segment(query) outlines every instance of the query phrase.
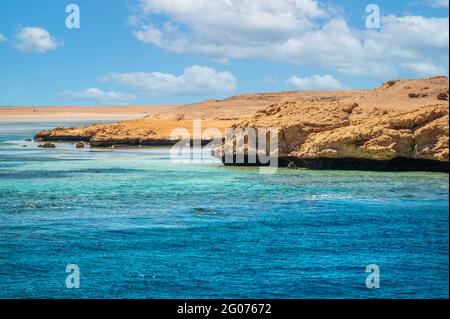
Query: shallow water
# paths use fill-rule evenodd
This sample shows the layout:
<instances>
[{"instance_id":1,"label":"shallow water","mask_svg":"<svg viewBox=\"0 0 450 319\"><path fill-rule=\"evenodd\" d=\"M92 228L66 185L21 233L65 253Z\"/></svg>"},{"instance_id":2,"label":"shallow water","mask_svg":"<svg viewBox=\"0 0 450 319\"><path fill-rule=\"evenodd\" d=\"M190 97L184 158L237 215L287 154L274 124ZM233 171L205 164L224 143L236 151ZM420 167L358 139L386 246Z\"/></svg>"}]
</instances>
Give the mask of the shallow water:
<instances>
[{"instance_id":1,"label":"shallow water","mask_svg":"<svg viewBox=\"0 0 450 319\"><path fill-rule=\"evenodd\" d=\"M38 128L27 124L0 125L0 298L338 298L448 298L448 212L449 174L431 173L393 173L279 170L275 175L261 175L257 168L225 168L217 160L209 159L207 163L175 164L169 160L169 149L117 150L110 152L93 152L75 149L73 145L59 145L56 150L37 149L36 144L22 141L33 136ZM66 264L78 264L81 271L81 289L65 289ZM381 269L381 289L367 289L365 267L376 263Z\"/></svg>"}]
</instances>

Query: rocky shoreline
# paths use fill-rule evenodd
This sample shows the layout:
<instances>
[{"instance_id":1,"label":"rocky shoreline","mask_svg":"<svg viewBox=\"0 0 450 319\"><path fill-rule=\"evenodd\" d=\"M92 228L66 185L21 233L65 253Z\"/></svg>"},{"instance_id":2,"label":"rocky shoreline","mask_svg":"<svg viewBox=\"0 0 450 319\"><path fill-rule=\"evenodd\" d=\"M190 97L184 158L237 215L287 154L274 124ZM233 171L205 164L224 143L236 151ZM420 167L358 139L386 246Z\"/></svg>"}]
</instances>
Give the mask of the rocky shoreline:
<instances>
[{"instance_id":1,"label":"rocky shoreline","mask_svg":"<svg viewBox=\"0 0 450 319\"><path fill-rule=\"evenodd\" d=\"M438 172L449 173L449 164L445 162L430 160L420 160L404 158L396 158L392 160L384 161L363 159L351 158L343 158L333 159L329 158L307 159L296 158L287 156L287 157L278 157L278 167L282 168L295 169L330 170L357 171L373 171L396 172L420 171L429 172ZM235 163L230 164L226 163L225 159L221 158L222 163L226 166L246 167L257 166L268 166L269 164L258 163L250 164L247 162L240 164Z\"/></svg>"},{"instance_id":2,"label":"rocky shoreline","mask_svg":"<svg viewBox=\"0 0 450 319\"><path fill-rule=\"evenodd\" d=\"M293 94L276 93L271 94L266 107L260 109L251 115L235 119L204 119L204 129L217 128L223 133L226 128L262 130L275 128L279 131L278 142L279 165L293 168L392 171L426 171L449 172L449 136L448 77L434 77L420 80L405 80L389 81L374 90L341 92L337 91L296 93L294 100L287 100L282 97L292 98ZM59 128L40 132L35 136L36 141L55 142L87 143L94 147L142 147L163 146L170 147L178 143L179 139L173 139L170 132L176 128L187 129L192 128L192 120L186 120L190 114L184 114L177 120L169 120L150 118L107 124L101 124L72 128ZM232 149L235 156L235 140L246 136L238 136L232 141L223 140L222 144L213 154L223 160L225 156L225 151ZM198 140L202 146L211 143L211 138L189 130L191 135L191 144ZM234 162L225 164L242 166L265 165L261 163L238 163ZM220 113L220 108L227 108L226 104L215 108L215 114ZM189 108L184 107L173 112L188 112ZM239 116L239 107L235 107L234 115ZM240 100L240 96L230 99L235 103ZM245 102L249 104L249 98L245 95ZM273 103L275 96L280 102ZM258 104L263 104L259 95ZM228 107L226 114L231 112Z\"/></svg>"},{"instance_id":3,"label":"rocky shoreline","mask_svg":"<svg viewBox=\"0 0 450 319\"><path fill-rule=\"evenodd\" d=\"M171 147L177 144L180 140L171 140L170 138L148 139L107 139L98 141L88 137L64 136L59 136L57 135L48 137L37 134L34 140L37 142L45 142L68 143L73 144L84 143L94 148L118 148L123 147L130 148L153 147ZM190 139L190 145L198 145L205 146L213 141L210 139L204 140Z\"/></svg>"},{"instance_id":4,"label":"rocky shoreline","mask_svg":"<svg viewBox=\"0 0 450 319\"><path fill-rule=\"evenodd\" d=\"M326 170L361 171L408 172L416 171L449 173L449 163L444 161L415 159L400 157L390 160L375 160L355 158L322 158L310 159L298 158L290 156L279 156L276 161L279 168L286 168L294 170L299 169ZM263 163L259 161L249 161L247 155L243 155L244 161L237 161L235 155L232 163L226 161L225 157L220 157L224 166L235 167L266 167L270 165L270 162L266 161Z\"/></svg>"}]
</instances>

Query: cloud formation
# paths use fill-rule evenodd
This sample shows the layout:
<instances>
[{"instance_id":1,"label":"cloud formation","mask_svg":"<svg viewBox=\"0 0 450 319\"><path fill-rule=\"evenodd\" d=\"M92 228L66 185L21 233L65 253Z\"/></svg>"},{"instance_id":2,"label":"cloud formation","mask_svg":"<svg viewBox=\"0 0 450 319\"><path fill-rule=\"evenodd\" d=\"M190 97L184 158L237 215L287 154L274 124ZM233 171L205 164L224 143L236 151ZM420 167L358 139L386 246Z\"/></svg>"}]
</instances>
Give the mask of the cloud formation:
<instances>
[{"instance_id":1,"label":"cloud formation","mask_svg":"<svg viewBox=\"0 0 450 319\"><path fill-rule=\"evenodd\" d=\"M156 72L150 73L139 72L131 73L112 73L101 76L97 79L101 82L112 83L132 88L148 96L161 95L196 95L220 93L228 93L236 90L237 86L236 78L229 71L220 72L208 67L200 66L193 66L185 69L182 75L175 75L167 73Z\"/></svg>"},{"instance_id":2,"label":"cloud formation","mask_svg":"<svg viewBox=\"0 0 450 319\"><path fill-rule=\"evenodd\" d=\"M252 58L262 58L286 62L305 67L327 67L346 75L370 75L382 77L394 77L406 72L424 71L420 64L430 64L431 75L439 73L447 73L448 67L449 18L428 18L420 16L386 16L381 18L381 30L357 29L350 27L346 20L317 1L311 0L220 0L214 1L192 0L140 0L142 18L133 20L137 23L132 35L140 42L178 53L192 52L205 54L215 59ZM164 22L158 26L148 21L155 16L163 17Z\"/></svg>"},{"instance_id":3,"label":"cloud formation","mask_svg":"<svg viewBox=\"0 0 450 319\"><path fill-rule=\"evenodd\" d=\"M331 75L314 75L302 78L295 76L293 76L286 80L287 83L300 89L307 90L332 90L343 89L346 87L342 83L337 80Z\"/></svg>"},{"instance_id":4,"label":"cloud formation","mask_svg":"<svg viewBox=\"0 0 450 319\"><path fill-rule=\"evenodd\" d=\"M42 28L36 27L24 27L19 29L15 36L15 42L14 46L17 50L25 52L30 52L45 53L53 50L58 47L58 43L56 39L46 30Z\"/></svg>"},{"instance_id":5,"label":"cloud formation","mask_svg":"<svg viewBox=\"0 0 450 319\"><path fill-rule=\"evenodd\" d=\"M0 42L2 42L6 41L7 37L6 39L6 35L5 37L1 32L0 35Z\"/></svg>"},{"instance_id":6,"label":"cloud formation","mask_svg":"<svg viewBox=\"0 0 450 319\"><path fill-rule=\"evenodd\" d=\"M427 0L428 3L433 7L440 8L444 8L449 7L449 0Z\"/></svg>"},{"instance_id":7,"label":"cloud formation","mask_svg":"<svg viewBox=\"0 0 450 319\"><path fill-rule=\"evenodd\" d=\"M59 94L64 97L69 99L80 100L84 100L104 102L114 102L112 103L121 102L129 102L135 100L136 96L112 91L105 92L97 88L90 88L83 91L66 91Z\"/></svg>"}]
</instances>

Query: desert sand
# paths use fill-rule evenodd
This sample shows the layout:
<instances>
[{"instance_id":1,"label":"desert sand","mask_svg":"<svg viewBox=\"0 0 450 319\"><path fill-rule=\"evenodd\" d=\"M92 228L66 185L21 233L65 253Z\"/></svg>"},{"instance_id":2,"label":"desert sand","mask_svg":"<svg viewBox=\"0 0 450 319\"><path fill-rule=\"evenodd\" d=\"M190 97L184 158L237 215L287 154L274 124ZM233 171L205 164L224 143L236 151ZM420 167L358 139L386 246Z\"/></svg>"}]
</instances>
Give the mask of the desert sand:
<instances>
[{"instance_id":1,"label":"desert sand","mask_svg":"<svg viewBox=\"0 0 450 319\"><path fill-rule=\"evenodd\" d=\"M164 105L160 106L157 105L153 106L91 106L87 107L83 106L46 106L24 107L0 107L0 123L13 123L36 122L66 122L99 121L110 121L132 119L141 118L153 114L163 112L171 108L177 107L177 105Z\"/></svg>"}]
</instances>

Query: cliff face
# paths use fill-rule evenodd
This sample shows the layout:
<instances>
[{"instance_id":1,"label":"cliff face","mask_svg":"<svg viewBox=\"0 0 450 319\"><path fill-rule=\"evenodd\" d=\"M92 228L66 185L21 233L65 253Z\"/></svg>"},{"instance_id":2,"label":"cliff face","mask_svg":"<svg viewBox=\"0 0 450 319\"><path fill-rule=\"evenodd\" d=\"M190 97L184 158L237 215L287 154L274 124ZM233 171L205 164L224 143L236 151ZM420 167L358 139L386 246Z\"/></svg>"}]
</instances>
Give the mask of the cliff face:
<instances>
[{"instance_id":1,"label":"cliff face","mask_svg":"<svg viewBox=\"0 0 450 319\"><path fill-rule=\"evenodd\" d=\"M302 158L358 158L380 160L391 160L398 157L444 161L448 161L449 157L448 142L448 107L440 105L423 107L410 113L382 117L362 123L345 126L337 129L324 131L316 134L312 134L291 153L292 156Z\"/></svg>"},{"instance_id":2,"label":"cliff face","mask_svg":"<svg viewBox=\"0 0 450 319\"><path fill-rule=\"evenodd\" d=\"M237 123L235 127L272 128L279 128L278 144L280 157L302 160L309 162L316 160L356 159L378 161L389 161L401 158L414 160L437 161L449 164L449 138L448 79L443 76L421 80L399 81L391 81L374 90L363 92L360 96L331 100L312 99L279 103L259 112L251 118ZM215 153L219 156L224 156L225 145Z\"/></svg>"}]
</instances>

